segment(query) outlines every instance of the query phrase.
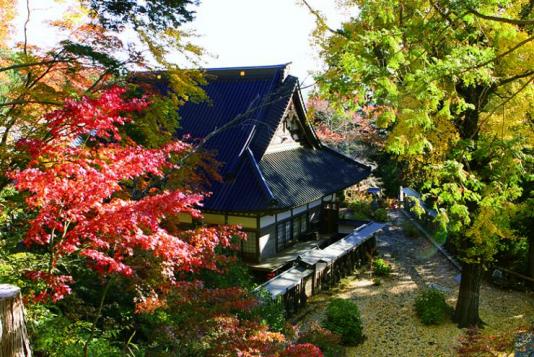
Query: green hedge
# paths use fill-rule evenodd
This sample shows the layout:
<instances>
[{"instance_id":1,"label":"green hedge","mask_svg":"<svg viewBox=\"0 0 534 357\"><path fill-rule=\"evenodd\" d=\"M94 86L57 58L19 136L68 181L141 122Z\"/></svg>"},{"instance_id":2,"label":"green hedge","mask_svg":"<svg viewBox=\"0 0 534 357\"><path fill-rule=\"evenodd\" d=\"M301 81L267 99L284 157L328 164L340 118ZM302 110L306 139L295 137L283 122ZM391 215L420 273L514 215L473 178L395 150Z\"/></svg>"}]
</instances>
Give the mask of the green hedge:
<instances>
[{"instance_id":1,"label":"green hedge","mask_svg":"<svg viewBox=\"0 0 534 357\"><path fill-rule=\"evenodd\" d=\"M323 327L341 336L342 343L346 345L356 345L360 343L364 340L363 329L360 313L356 304L351 301L342 299L335 299L331 301L326 310L326 318L323 322Z\"/></svg>"},{"instance_id":2,"label":"green hedge","mask_svg":"<svg viewBox=\"0 0 534 357\"><path fill-rule=\"evenodd\" d=\"M423 323L427 325L435 325L443 323L451 314L452 308L446 303L445 296L441 291L432 288L430 289L426 289L416 298L415 307L417 314Z\"/></svg>"}]
</instances>

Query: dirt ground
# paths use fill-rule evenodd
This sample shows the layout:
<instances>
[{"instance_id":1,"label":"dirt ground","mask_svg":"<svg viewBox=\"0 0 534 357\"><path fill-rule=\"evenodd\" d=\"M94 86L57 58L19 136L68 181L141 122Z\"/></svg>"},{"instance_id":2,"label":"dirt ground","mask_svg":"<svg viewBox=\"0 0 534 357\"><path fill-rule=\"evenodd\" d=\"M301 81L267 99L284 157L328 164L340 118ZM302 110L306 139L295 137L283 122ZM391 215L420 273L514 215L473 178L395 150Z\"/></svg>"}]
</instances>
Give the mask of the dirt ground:
<instances>
[{"instance_id":1,"label":"dirt ground","mask_svg":"<svg viewBox=\"0 0 534 357\"><path fill-rule=\"evenodd\" d=\"M397 212L391 213L392 223L377 237L378 253L394 267L392 275L381 279L380 285L374 284L372 275L364 269L342 280L338 287L312 297L307 307L300 316L299 323L301 329L306 329L307 324L312 320L320 321L323 317L326 304L334 297L352 299L359 307L362 317L366 341L357 347L347 348L346 356L455 356L458 339L464 332L450 321L440 326L425 326L417 318L413 305L415 299L421 288L433 285L446 293L450 305L455 306L458 289L459 271L423 237L407 238L401 227L404 218ZM500 289L484 284L481 289L480 316L487 325L483 333L491 335L504 331L510 331L516 327L531 324L534 320L534 294Z\"/></svg>"}]
</instances>

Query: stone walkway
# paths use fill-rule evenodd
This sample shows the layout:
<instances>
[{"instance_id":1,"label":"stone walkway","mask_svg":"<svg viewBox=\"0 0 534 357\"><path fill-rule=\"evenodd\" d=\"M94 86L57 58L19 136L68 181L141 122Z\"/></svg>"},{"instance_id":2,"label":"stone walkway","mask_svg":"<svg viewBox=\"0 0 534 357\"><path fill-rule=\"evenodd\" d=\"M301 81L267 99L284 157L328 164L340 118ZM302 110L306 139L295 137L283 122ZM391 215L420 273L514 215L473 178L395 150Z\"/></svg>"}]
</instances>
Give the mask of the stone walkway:
<instances>
[{"instance_id":1,"label":"stone walkway","mask_svg":"<svg viewBox=\"0 0 534 357\"><path fill-rule=\"evenodd\" d=\"M458 270L425 239L421 237L410 238L405 235L401 227L404 218L394 211L391 215L392 222L377 239L379 255L393 265L394 270L390 277L381 279L380 285L375 284L369 272L363 270L342 280L338 287L311 298L300 322L301 329L305 329L309 321L323 319L325 306L334 296L354 300L361 311L366 341L357 347L347 349L347 356L454 356L458 338L463 332L451 322L438 326L424 326L418 319L413 308L414 300L421 288L428 286L435 286L445 292L450 305L454 306L458 290ZM483 284L481 291L481 317L488 324L484 333L495 333L527 324L530 318L534 318L534 298L532 294L500 290Z\"/></svg>"}]
</instances>

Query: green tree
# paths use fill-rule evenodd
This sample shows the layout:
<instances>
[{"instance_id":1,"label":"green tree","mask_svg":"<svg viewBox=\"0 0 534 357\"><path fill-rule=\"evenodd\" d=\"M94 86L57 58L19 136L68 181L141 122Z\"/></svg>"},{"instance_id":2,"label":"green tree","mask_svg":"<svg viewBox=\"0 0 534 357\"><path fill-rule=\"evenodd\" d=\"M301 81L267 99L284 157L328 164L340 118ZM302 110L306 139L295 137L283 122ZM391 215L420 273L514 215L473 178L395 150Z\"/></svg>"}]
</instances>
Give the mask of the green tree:
<instances>
[{"instance_id":1,"label":"green tree","mask_svg":"<svg viewBox=\"0 0 534 357\"><path fill-rule=\"evenodd\" d=\"M454 318L461 327L481 324L478 308L482 271L492 261L501 240L517 237L512 224L522 198L522 190L532 178L525 165L531 160L533 136L534 57L532 1L486 0L455 1L451 0L376 0L366 1L350 0L343 3L358 7L359 13L337 30L329 28L323 18L303 1L317 18L316 42L327 69L318 76L319 94L341 110L356 110L364 106L372 106L371 121L386 133L386 150L404 164L404 177L422 191L439 212L440 234L453 240L463 264L462 279Z\"/></svg>"},{"instance_id":2,"label":"green tree","mask_svg":"<svg viewBox=\"0 0 534 357\"><path fill-rule=\"evenodd\" d=\"M84 95L95 95L112 84L122 84L131 78L130 73L142 71L160 77L156 71L165 71L169 86L174 90L153 103L152 107L143 118L138 118L135 139L141 138L147 146L159 145L173 136L178 123L177 107L188 100L204 98L204 94L198 85L203 83L201 71L184 70L168 59L172 56L197 66L203 50L191 42L191 35L180 26L192 20L196 1L182 0L153 0L141 2L130 0L96 1L89 0L47 1L45 5L59 7L63 12L61 16L35 27L33 9L38 2L30 0L17 0L25 3L22 13L17 14L11 1L0 0L0 19L4 23L0 32L0 189L10 182L3 174L12 169L24 167L27 158L15 146L18 139L42 139L46 134L42 120L44 114L61 107L67 98L79 98ZM49 32L54 41L44 47L36 41L35 29Z\"/></svg>"}]
</instances>

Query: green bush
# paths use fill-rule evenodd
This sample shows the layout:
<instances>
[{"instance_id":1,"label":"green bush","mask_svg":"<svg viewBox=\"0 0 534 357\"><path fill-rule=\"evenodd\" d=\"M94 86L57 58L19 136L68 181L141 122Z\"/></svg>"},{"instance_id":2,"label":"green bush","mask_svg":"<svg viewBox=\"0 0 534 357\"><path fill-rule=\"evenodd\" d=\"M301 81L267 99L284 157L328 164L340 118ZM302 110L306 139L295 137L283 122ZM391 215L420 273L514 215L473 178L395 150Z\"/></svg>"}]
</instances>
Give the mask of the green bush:
<instances>
[{"instance_id":1,"label":"green bush","mask_svg":"<svg viewBox=\"0 0 534 357\"><path fill-rule=\"evenodd\" d=\"M373 214L373 210L371 206L372 201L370 197L365 196L361 196L350 201L348 204L349 209L352 211L352 216L351 218L359 220L368 220L372 218Z\"/></svg>"},{"instance_id":2,"label":"green bush","mask_svg":"<svg viewBox=\"0 0 534 357\"><path fill-rule=\"evenodd\" d=\"M448 316L450 316L452 310L445 300L445 295L439 290L431 288L425 290L416 298L415 307L417 314L423 323L427 325L435 324L434 325L440 324L446 320Z\"/></svg>"},{"instance_id":3,"label":"green bush","mask_svg":"<svg viewBox=\"0 0 534 357\"><path fill-rule=\"evenodd\" d=\"M72 356L81 356L86 342L90 337L90 332L92 323L88 321L72 321L62 316L55 316L49 313L46 317L41 320L39 324L32 327L34 335L32 341L32 346L36 355L51 356L51 357ZM111 330L105 331L98 330L88 346L88 352L89 356L107 356L105 357L123 356L119 343L114 342L116 331Z\"/></svg>"},{"instance_id":4,"label":"green bush","mask_svg":"<svg viewBox=\"0 0 534 357\"><path fill-rule=\"evenodd\" d=\"M341 336L342 343L346 345L356 345L362 342L364 338L362 322L358 308L356 304L348 300L339 299L335 299L331 301L326 310L326 318L323 322L322 326L332 332Z\"/></svg>"},{"instance_id":5,"label":"green bush","mask_svg":"<svg viewBox=\"0 0 534 357\"><path fill-rule=\"evenodd\" d=\"M252 290L255 286L255 284L249 269L247 265L241 261L239 260L225 266L224 275L217 271L205 270L201 272L200 280L202 280L205 286L209 288L227 288L239 286L240 287L247 290Z\"/></svg>"},{"instance_id":6,"label":"green bush","mask_svg":"<svg viewBox=\"0 0 534 357\"><path fill-rule=\"evenodd\" d=\"M388 216L387 209L383 208L379 208L373 211L372 217L377 221L381 222L385 222L388 220Z\"/></svg>"},{"instance_id":7,"label":"green bush","mask_svg":"<svg viewBox=\"0 0 534 357\"><path fill-rule=\"evenodd\" d=\"M412 224L407 221L404 221L402 224L402 228L406 236L411 237L409 238L414 238L419 236L419 232L417 228Z\"/></svg>"},{"instance_id":8,"label":"green bush","mask_svg":"<svg viewBox=\"0 0 534 357\"><path fill-rule=\"evenodd\" d=\"M392 269L391 265L388 264L384 259L380 258L374 260L372 264L374 275L379 276L387 276L391 273Z\"/></svg>"},{"instance_id":9,"label":"green bush","mask_svg":"<svg viewBox=\"0 0 534 357\"><path fill-rule=\"evenodd\" d=\"M253 309L252 314L258 317L263 324L269 326L270 331L282 332L286 326L286 321L285 310L283 305L281 301L272 299L270 294L267 290L263 289L257 293L257 296L260 301L259 305Z\"/></svg>"},{"instance_id":10,"label":"green bush","mask_svg":"<svg viewBox=\"0 0 534 357\"><path fill-rule=\"evenodd\" d=\"M312 322L308 330L304 333L300 335L298 339L298 343L310 343L320 348L323 353L325 357L337 357L343 355L343 348L340 344L341 342L341 338L339 335L332 332L322 327L318 324L316 322Z\"/></svg>"}]
</instances>

